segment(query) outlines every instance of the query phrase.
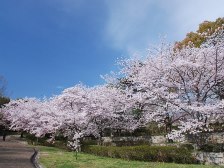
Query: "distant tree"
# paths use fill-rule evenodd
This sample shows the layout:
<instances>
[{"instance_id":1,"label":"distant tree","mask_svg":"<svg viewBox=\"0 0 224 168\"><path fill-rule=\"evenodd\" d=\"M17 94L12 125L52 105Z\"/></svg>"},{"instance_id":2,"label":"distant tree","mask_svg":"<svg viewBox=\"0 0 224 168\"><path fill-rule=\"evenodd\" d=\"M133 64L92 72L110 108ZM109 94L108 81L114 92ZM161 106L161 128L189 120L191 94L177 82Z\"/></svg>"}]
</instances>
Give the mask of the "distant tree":
<instances>
[{"instance_id":1,"label":"distant tree","mask_svg":"<svg viewBox=\"0 0 224 168\"><path fill-rule=\"evenodd\" d=\"M1 108L6 104L10 102L10 99L6 97L0 97L0 133L1 131L3 136L3 140L4 142L6 137L8 125L7 119L6 121L5 118L3 114L2 112L1 114Z\"/></svg>"},{"instance_id":2,"label":"distant tree","mask_svg":"<svg viewBox=\"0 0 224 168\"><path fill-rule=\"evenodd\" d=\"M9 121L5 120L5 117L1 111L1 108L6 104L10 102L10 99L9 98L5 96L6 85L6 81L4 77L0 76L0 132L2 132L3 137L3 141L5 141L6 135L7 134L8 122Z\"/></svg>"},{"instance_id":3,"label":"distant tree","mask_svg":"<svg viewBox=\"0 0 224 168\"><path fill-rule=\"evenodd\" d=\"M6 104L10 102L10 99L7 97L0 97L0 108L4 106Z\"/></svg>"},{"instance_id":4,"label":"distant tree","mask_svg":"<svg viewBox=\"0 0 224 168\"><path fill-rule=\"evenodd\" d=\"M6 81L4 77L2 76L0 76L0 97L3 97L5 95L6 85Z\"/></svg>"},{"instance_id":5,"label":"distant tree","mask_svg":"<svg viewBox=\"0 0 224 168\"><path fill-rule=\"evenodd\" d=\"M205 21L199 25L199 27L197 31L195 32L191 32L186 35L185 39L179 42L176 42L176 48L181 49L185 46L187 46L191 45L198 48L199 47L206 41L207 37L212 35L213 34L219 29L224 26L224 18L219 18L215 20L217 21L212 22L210 21Z\"/></svg>"}]
</instances>

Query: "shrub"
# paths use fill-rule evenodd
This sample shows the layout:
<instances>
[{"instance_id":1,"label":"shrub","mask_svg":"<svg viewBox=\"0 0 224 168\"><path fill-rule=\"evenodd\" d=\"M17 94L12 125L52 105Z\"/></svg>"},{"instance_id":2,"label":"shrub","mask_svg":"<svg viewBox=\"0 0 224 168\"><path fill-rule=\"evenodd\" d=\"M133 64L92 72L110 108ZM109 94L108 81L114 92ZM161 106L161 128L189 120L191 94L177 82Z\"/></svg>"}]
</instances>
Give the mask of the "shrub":
<instances>
[{"instance_id":1,"label":"shrub","mask_svg":"<svg viewBox=\"0 0 224 168\"><path fill-rule=\"evenodd\" d=\"M181 144L180 146L181 148L185 148L191 151L195 150L194 149L194 146L191 144Z\"/></svg>"},{"instance_id":2,"label":"shrub","mask_svg":"<svg viewBox=\"0 0 224 168\"><path fill-rule=\"evenodd\" d=\"M157 162L168 162L183 163L188 164L197 162L195 158L192 156L191 151L185 148L179 148L171 146L125 146L121 147L105 146L86 146L83 148L83 152L84 152L100 156L104 156L108 157L119 158L130 160L148 161Z\"/></svg>"},{"instance_id":3,"label":"shrub","mask_svg":"<svg viewBox=\"0 0 224 168\"><path fill-rule=\"evenodd\" d=\"M201 145L199 148L200 151L209 152L224 152L224 144L204 144L205 145Z\"/></svg>"},{"instance_id":4,"label":"shrub","mask_svg":"<svg viewBox=\"0 0 224 168\"><path fill-rule=\"evenodd\" d=\"M59 140L55 140L55 142L54 143L50 143L46 140L48 140L48 137L44 137L38 138L33 135L29 134L25 134L25 137L28 143L29 144L36 145L47 146L52 147L56 147L62 149L68 149L66 143L66 141Z\"/></svg>"},{"instance_id":5,"label":"shrub","mask_svg":"<svg viewBox=\"0 0 224 168\"><path fill-rule=\"evenodd\" d=\"M131 140L125 141L121 141L117 140L119 141L113 141L114 144L117 144L115 145L120 147L123 146L135 146L144 145L148 145L151 143L149 141L139 140L135 141ZM111 144L109 145L104 145L107 146L113 146Z\"/></svg>"},{"instance_id":6,"label":"shrub","mask_svg":"<svg viewBox=\"0 0 224 168\"><path fill-rule=\"evenodd\" d=\"M96 145L97 145L97 140L82 140L81 142L82 146Z\"/></svg>"},{"instance_id":7,"label":"shrub","mask_svg":"<svg viewBox=\"0 0 224 168\"><path fill-rule=\"evenodd\" d=\"M44 137L42 138L38 138L34 136L29 134L30 135L26 135L26 139L29 144L35 145L39 145L52 147L56 146L53 144L48 142L47 140L48 139Z\"/></svg>"}]
</instances>

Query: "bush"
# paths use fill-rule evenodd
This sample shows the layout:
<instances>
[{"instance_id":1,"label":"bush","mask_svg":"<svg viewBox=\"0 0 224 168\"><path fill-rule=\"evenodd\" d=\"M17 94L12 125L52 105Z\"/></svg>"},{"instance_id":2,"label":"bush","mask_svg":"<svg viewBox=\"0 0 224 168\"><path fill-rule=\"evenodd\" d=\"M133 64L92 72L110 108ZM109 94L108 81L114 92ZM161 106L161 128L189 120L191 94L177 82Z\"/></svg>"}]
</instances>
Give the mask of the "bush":
<instances>
[{"instance_id":1,"label":"bush","mask_svg":"<svg viewBox=\"0 0 224 168\"><path fill-rule=\"evenodd\" d=\"M205 145L201 145L199 148L200 151L209 152L224 152L224 144L204 144Z\"/></svg>"},{"instance_id":2,"label":"bush","mask_svg":"<svg viewBox=\"0 0 224 168\"><path fill-rule=\"evenodd\" d=\"M51 143L47 142L47 139L49 138L44 137L38 138L33 135L29 134L26 134L25 137L29 144L35 145L39 145L53 147L55 146Z\"/></svg>"},{"instance_id":3,"label":"bush","mask_svg":"<svg viewBox=\"0 0 224 168\"><path fill-rule=\"evenodd\" d=\"M66 146L66 142L63 138L63 142L62 140L55 140L55 142L53 143L51 143L47 141L50 138L48 137L44 137L38 138L33 135L29 134L25 134L25 137L28 143L28 144L35 145L47 146L52 147L56 147L62 149L68 149L67 144Z\"/></svg>"},{"instance_id":4,"label":"bush","mask_svg":"<svg viewBox=\"0 0 224 168\"><path fill-rule=\"evenodd\" d=\"M181 148L185 148L190 151L193 151L194 150L194 146L191 144L181 144L180 146Z\"/></svg>"},{"instance_id":5,"label":"bush","mask_svg":"<svg viewBox=\"0 0 224 168\"><path fill-rule=\"evenodd\" d=\"M97 145L97 140L82 140L81 142L82 146L96 145Z\"/></svg>"},{"instance_id":6,"label":"bush","mask_svg":"<svg viewBox=\"0 0 224 168\"><path fill-rule=\"evenodd\" d=\"M120 140L116 141L113 141L114 144L117 144L115 145L120 147L123 146L133 146L146 145L150 145L150 142L142 140L132 141L134 140L122 141L118 141ZM104 145L107 146L113 146L111 145Z\"/></svg>"},{"instance_id":7,"label":"bush","mask_svg":"<svg viewBox=\"0 0 224 168\"><path fill-rule=\"evenodd\" d=\"M115 147L109 146L111 147L99 146L87 146L83 148L83 152L84 152L100 156L103 156L115 158L120 158L130 160L148 161L157 162L171 162L188 164L193 163L197 163L196 159L192 156L191 151L185 148L179 148L171 146L131 146Z\"/></svg>"}]
</instances>

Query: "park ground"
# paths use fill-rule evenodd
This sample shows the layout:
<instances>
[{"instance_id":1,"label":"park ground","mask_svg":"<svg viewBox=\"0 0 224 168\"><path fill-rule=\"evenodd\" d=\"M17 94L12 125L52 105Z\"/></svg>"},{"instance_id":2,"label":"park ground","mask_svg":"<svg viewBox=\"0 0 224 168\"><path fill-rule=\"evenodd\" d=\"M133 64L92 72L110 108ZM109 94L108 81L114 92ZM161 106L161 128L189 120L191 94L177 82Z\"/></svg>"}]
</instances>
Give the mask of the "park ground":
<instances>
[{"instance_id":1,"label":"park ground","mask_svg":"<svg viewBox=\"0 0 224 168\"><path fill-rule=\"evenodd\" d=\"M53 147L39 146L35 146L39 151L39 163L45 168L90 168L88 167L95 168L221 168L221 166L209 165L194 165L167 163L150 162L132 161L125 160L112 158L102 157L92 155L83 153L78 153L77 161L74 152L70 152L65 150ZM5 142L0 139L0 168L33 168L30 158L34 152L33 150L34 146L30 146L24 141L17 137L12 136L7 138Z\"/></svg>"},{"instance_id":2,"label":"park ground","mask_svg":"<svg viewBox=\"0 0 224 168\"><path fill-rule=\"evenodd\" d=\"M1 135L0 137L0 168L33 168L33 164L32 164L30 159L34 152L33 148L28 146L26 142L27 141L23 141L17 136L10 136L6 137L6 141L3 141Z\"/></svg>"},{"instance_id":3,"label":"park ground","mask_svg":"<svg viewBox=\"0 0 224 168\"><path fill-rule=\"evenodd\" d=\"M39 146L39 160L40 164L44 166L46 168L95 168L221 168L221 166L209 165L194 165L167 163L150 162L132 161L125 160L112 158L102 157L92 155L83 153L78 153L78 157L76 161L75 153L60 149L52 147L47 147Z\"/></svg>"}]
</instances>

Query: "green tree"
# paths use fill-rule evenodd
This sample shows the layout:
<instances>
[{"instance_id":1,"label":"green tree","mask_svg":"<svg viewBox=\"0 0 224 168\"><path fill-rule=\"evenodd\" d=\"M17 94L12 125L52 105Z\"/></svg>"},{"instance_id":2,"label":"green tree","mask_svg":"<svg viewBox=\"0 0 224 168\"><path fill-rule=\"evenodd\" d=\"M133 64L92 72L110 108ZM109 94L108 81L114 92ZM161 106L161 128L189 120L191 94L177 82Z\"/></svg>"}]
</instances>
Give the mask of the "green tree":
<instances>
[{"instance_id":1,"label":"green tree","mask_svg":"<svg viewBox=\"0 0 224 168\"><path fill-rule=\"evenodd\" d=\"M224 26L224 18L219 18L215 20L217 21L211 22L213 21L205 21L199 25L199 27L197 31L195 32L191 32L186 35L185 39L179 42L176 42L176 48L180 49L184 47L184 46L188 46L191 45L195 47L200 47L202 43L204 43L206 40L208 38L206 37L211 35L220 28Z\"/></svg>"},{"instance_id":2,"label":"green tree","mask_svg":"<svg viewBox=\"0 0 224 168\"><path fill-rule=\"evenodd\" d=\"M10 102L10 99L9 98L5 96L6 85L6 81L4 77L0 76L0 132L2 133L3 137L3 141L5 141L7 133L8 128L7 124L8 125L7 121L5 121L3 113L1 112L1 108L6 104Z\"/></svg>"},{"instance_id":3,"label":"green tree","mask_svg":"<svg viewBox=\"0 0 224 168\"><path fill-rule=\"evenodd\" d=\"M0 97L3 97L5 94L6 87L6 83L7 83L4 77L2 76L0 76Z\"/></svg>"},{"instance_id":4,"label":"green tree","mask_svg":"<svg viewBox=\"0 0 224 168\"><path fill-rule=\"evenodd\" d=\"M10 102L10 99L7 97L2 97L1 95L0 100L0 108L4 106L6 104Z\"/></svg>"}]
</instances>

